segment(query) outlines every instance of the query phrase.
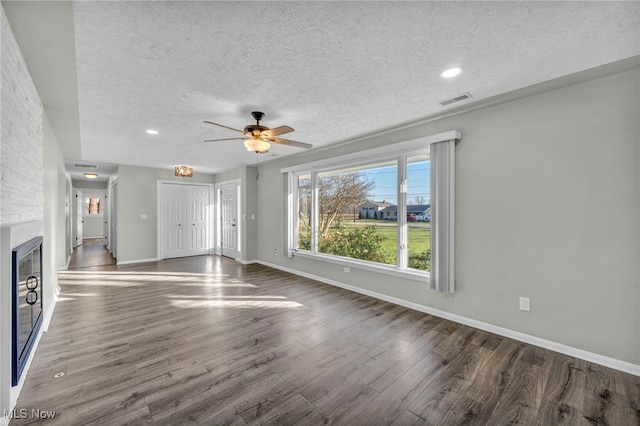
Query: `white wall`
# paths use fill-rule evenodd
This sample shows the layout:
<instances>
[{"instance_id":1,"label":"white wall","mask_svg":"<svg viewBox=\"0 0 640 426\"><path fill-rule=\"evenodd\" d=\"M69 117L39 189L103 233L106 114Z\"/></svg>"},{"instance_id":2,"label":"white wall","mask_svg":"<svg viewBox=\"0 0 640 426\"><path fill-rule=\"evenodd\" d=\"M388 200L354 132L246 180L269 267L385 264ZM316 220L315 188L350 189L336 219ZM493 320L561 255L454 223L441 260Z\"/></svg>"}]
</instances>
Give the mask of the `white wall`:
<instances>
[{"instance_id":1,"label":"white wall","mask_svg":"<svg viewBox=\"0 0 640 426\"><path fill-rule=\"evenodd\" d=\"M69 243L65 229L66 212L60 208L68 197L70 185L59 145L43 112L42 104L5 16L4 9L0 7L1 74L2 82L0 87L2 108L1 113L0 163L2 172L0 187L0 219L2 227L0 242L0 261L2 265L0 279L0 416L14 405L28 370L29 360L18 387L11 387L11 340L10 336L11 316L11 249L19 244L39 235L43 235L43 268L42 293L44 320L41 333L45 330L54 308L58 289L57 270L65 262L66 256L58 251ZM32 356L40 338L40 333L36 339ZM7 421L5 417L0 418L0 425Z\"/></svg>"},{"instance_id":2,"label":"white wall","mask_svg":"<svg viewBox=\"0 0 640 426\"><path fill-rule=\"evenodd\" d=\"M153 260L157 259L157 180L185 182L185 178L175 177L172 169L158 169L145 167L127 166L118 166L117 212L117 263ZM194 183L214 183L214 175L194 172L194 176L188 180ZM141 215L146 215L146 219L141 219Z\"/></svg>"},{"instance_id":3,"label":"white wall","mask_svg":"<svg viewBox=\"0 0 640 426\"><path fill-rule=\"evenodd\" d=\"M44 208L44 227L43 260L44 274L48 285L44 295L45 306L53 306L53 299L59 292L57 271L66 267L67 260L65 247L69 238L66 226L68 222L67 211L64 206L68 198L67 189L67 183L71 181L67 172L63 155L46 115L44 119ZM45 315L50 315L52 311L46 311Z\"/></svg>"},{"instance_id":4,"label":"white wall","mask_svg":"<svg viewBox=\"0 0 640 426\"><path fill-rule=\"evenodd\" d=\"M261 261L493 325L636 365L640 365L640 298L638 261L640 254L640 213L639 92L640 70L636 69L563 87L473 111L457 114L349 144L268 163L259 168L258 195L258 257ZM462 130L462 142L457 146L456 173L456 293L452 295L430 291L428 284L374 273L352 267L350 274L344 274L342 266L299 257L291 259L273 254L273 246L284 250L284 197L280 168L437 133L448 130ZM518 296L531 297L531 313L518 311Z\"/></svg>"},{"instance_id":5,"label":"white wall","mask_svg":"<svg viewBox=\"0 0 640 426\"><path fill-rule=\"evenodd\" d=\"M21 242L13 240L10 226L27 222L36 225L28 228L28 233L34 230L37 234L42 227L43 213L43 178L42 105L4 13L4 9L0 8L0 44L1 58L0 65L1 81L0 85L1 123L0 128L1 152L0 156L2 175L0 186L0 221L2 225L1 241L0 310L0 410L10 408L17 397L11 385L11 249ZM38 235L19 235L26 241Z\"/></svg>"},{"instance_id":6,"label":"white wall","mask_svg":"<svg viewBox=\"0 0 640 426\"><path fill-rule=\"evenodd\" d=\"M43 220L43 153L42 104L3 12L2 17L2 94L2 164L2 201L0 215L3 223L17 223L23 221Z\"/></svg>"}]
</instances>

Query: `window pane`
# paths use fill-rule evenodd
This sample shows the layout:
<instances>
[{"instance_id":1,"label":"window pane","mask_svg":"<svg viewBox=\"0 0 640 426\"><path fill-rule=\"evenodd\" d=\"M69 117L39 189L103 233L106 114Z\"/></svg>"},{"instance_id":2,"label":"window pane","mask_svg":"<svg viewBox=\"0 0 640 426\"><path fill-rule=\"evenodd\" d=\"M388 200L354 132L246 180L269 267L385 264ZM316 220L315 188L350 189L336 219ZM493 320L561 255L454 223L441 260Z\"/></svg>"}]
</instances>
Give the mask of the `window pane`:
<instances>
[{"instance_id":1,"label":"window pane","mask_svg":"<svg viewBox=\"0 0 640 426\"><path fill-rule=\"evenodd\" d=\"M311 244L310 236L311 234L311 205L312 199L310 174L297 176L297 190L298 198L297 205L298 209L296 230L297 228L296 249L305 250L310 250Z\"/></svg>"},{"instance_id":2,"label":"window pane","mask_svg":"<svg viewBox=\"0 0 640 426\"><path fill-rule=\"evenodd\" d=\"M428 154L409 157L407 161L407 236L408 268L430 271L430 237L431 233L430 222L430 164Z\"/></svg>"},{"instance_id":3,"label":"window pane","mask_svg":"<svg viewBox=\"0 0 640 426\"><path fill-rule=\"evenodd\" d=\"M383 163L328 172L318 174L318 252L395 265L397 264L397 161L389 161Z\"/></svg>"},{"instance_id":4,"label":"window pane","mask_svg":"<svg viewBox=\"0 0 640 426\"><path fill-rule=\"evenodd\" d=\"M85 214L100 214L100 198L85 198Z\"/></svg>"}]
</instances>

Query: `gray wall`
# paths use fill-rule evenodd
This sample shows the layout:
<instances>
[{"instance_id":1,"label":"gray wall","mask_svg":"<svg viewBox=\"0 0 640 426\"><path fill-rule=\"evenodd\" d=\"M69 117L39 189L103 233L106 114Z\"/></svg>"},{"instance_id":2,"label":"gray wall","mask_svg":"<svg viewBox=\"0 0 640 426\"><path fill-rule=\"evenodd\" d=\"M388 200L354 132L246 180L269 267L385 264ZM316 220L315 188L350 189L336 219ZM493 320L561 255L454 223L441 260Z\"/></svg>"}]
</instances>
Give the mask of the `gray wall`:
<instances>
[{"instance_id":1,"label":"gray wall","mask_svg":"<svg viewBox=\"0 0 640 426\"><path fill-rule=\"evenodd\" d=\"M72 185L74 189L79 189L84 191L86 189L92 190L96 189L107 190L108 181L93 181L85 180L87 181L76 180L72 180Z\"/></svg>"},{"instance_id":2,"label":"gray wall","mask_svg":"<svg viewBox=\"0 0 640 426\"><path fill-rule=\"evenodd\" d=\"M258 186L258 258L263 261L344 283L635 364L640 364L640 298L638 261L640 254L640 190L639 69L623 72L455 115L342 146L268 163L260 167ZM284 249L284 193L280 168L448 130L462 130L462 142L457 146L456 173L456 293L452 295L432 292L427 284L352 268L350 274L344 274L342 266L298 257L291 259L273 254L273 247ZM520 312L518 308L518 296L531 297L531 313Z\"/></svg>"},{"instance_id":3,"label":"gray wall","mask_svg":"<svg viewBox=\"0 0 640 426\"><path fill-rule=\"evenodd\" d=\"M243 260L248 261L253 261L258 259L257 246L258 248L258 237L257 228L259 211L258 213L257 199L258 181L258 168L246 166L245 169L245 176L243 188L243 208L245 221L244 222L243 232L244 244Z\"/></svg>"},{"instance_id":4,"label":"gray wall","mask_svg":"<svg viewBox=\"0 0 640 426\"><path fill-rule=\"evenodd\" d=\"M140 260L156 259L157 255L157 180L185 182L185 178L181 178L173 176L173 169L160 169L132 166L118 166L117 220L117 254L119 263ZM194 183L214 183L214 178L212 174L194 172L194 176L188 180ZM146 220L140 219L141 214L148 215Z\"/></svg>"}]
</instances>

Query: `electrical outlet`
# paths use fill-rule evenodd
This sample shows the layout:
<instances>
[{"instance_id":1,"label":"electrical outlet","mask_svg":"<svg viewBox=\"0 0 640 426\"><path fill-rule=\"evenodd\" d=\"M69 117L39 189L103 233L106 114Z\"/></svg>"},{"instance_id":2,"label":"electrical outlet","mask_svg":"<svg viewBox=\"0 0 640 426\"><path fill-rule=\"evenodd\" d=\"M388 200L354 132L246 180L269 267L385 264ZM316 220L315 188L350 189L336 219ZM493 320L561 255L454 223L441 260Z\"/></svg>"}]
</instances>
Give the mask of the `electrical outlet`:
<instances>
[{"instance_id":1,"label":"electrical outlet","mask_svg":"<svg viewBox=\"0 0 640 426\"><path fill-rule=\"evenodd\" d=\"M520 297L519 300L519 307L521 311L531 312L530 311L530 298L522 297Z\"/></svg>"},{"instance_id":2,"label":"electrical outlet","mask_svg":"<svg viewBox=\"0 0 640 426\"><path fill-rule=\"evenodd\" d=\"M274 248L273 252L274 250L274 255L277 256L278 256L278 249L276 248Z\"/></svg>"}]
</instances>

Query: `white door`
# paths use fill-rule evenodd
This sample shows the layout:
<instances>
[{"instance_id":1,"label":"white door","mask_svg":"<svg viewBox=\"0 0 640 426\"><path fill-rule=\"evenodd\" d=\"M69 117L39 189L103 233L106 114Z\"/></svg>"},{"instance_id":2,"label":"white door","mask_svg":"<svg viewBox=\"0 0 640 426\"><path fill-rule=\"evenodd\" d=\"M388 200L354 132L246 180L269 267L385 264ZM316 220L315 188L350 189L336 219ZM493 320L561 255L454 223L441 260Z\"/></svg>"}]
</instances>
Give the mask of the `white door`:
<instances>
[{"instance_id":1,"label":"white door","mask_svg":"<svg viewBox=\"0 0 640 426\"><path fill-rule=\"evenodd\" d=\"M186 229L185 217L186 213L185 198L182 193L182 185L171 184L163 185L163 204L162 208L163 224L163 258L170 258L186 256L185 251L185 227Z\"/></svg>"},{"instance_id":2,"label":"white door","mask_svg":"<svg viewBox=\"0 0 640 426\"><path fill-rule=\"evenodd\" d=\"M109 195L111 198L110 202L109 217L109 231L108 248L113 257L117 259L117 182L114 181L111 186L111 191Z\"/></svg>"},{"instance_id":3,"label":"white door","mask_svg":"<svg viewBox=\"0 0 640 426\"><path fill-rule=\"evenodd\" d=\"M103 226L103 234L104 240L103 242L105 246L108 244L109 224L109 211L107 207L107 194L104 194L102 198L101 204L102 206L101 208L103 212L104 223Z\"/></svg>"},{"instance_id":4,"label":"white door","mask_svg":"<svg viewBox=\"0 0 640 426\"><path fill-rule=\"evenodd\" d=\"M208 211L210 194L210 188L205 186L194 186L186 187L186 194L188 217L188 234L187 236L189 255L199 255L208 253L209 229Z\"/></svg>"},{"instance_id":5,"label":"white door","mask_svg":"<svg viewBox=\"0 0 640 426\"><path fill-rule=\"evenodd\" d=\"M163 183L160 188L161 211L160 213L162 224L160 229L162 246L161 253L162 258L172 258L207 254L209 247L209 213L210 187L206 185L190 185Z\"/></svg>"},{"instance_id":6,"label":"white door","mask_svg":"<svg viewBox=\"0 0 640 426\"><path fill-rule=\"evenodd\" d=\"M84 206L82 192L78 190L73 191L75 197L74 204L74 235L73 246L74 248L82 244L83 232L83 216Z\"/></svg>"},{"instance_id":7,"label":"white door","mask_svg":"<svg viewBox=\"0 0 640 426\"><path fill-rule=\"evenodd\" d=\"M238 193L239 185L235 183L227 185L221 187L219 194L220 211L221 249L221 255L236 258L240 257L240 248L238 240L239 232L239 223L238 218L239 214L238 203Z\"/></svg>"}]
</instances>

